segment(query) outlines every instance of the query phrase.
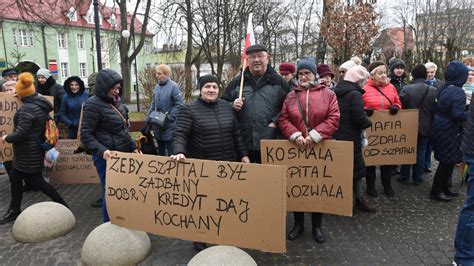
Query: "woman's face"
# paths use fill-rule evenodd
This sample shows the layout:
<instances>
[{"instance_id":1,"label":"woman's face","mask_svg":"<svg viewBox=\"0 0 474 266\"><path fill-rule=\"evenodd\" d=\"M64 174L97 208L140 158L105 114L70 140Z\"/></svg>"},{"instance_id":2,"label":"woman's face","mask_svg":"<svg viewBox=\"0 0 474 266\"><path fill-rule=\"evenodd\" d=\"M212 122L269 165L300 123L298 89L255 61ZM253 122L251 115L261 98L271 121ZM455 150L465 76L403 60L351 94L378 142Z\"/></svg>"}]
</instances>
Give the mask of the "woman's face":
<instances>
[{"instance_id":1,"label":"woman's face","mask_svg":"<svg viewBox=\"0 0 474 266\"><path fill-rule=\"evenodd\" d=\"M4 92L6 93L13 94L15 93L15 87L14 85L12 86L5 86Z\"/></svg>"},{"instance_id":2,"label":"woman's face","mask_svg":"<svg viewBox=\"0 0 474 266\"><path fill-rule=\"evenodd\" d=\"M40 85L41 83L41 85L45 84L47 80L44 76L40 75L37 76L37 78Z\"/></svg>"},{"instance_id":3,"label":"woman's face","mask_svg":"<svg viewBox=\"0 0 474 266\"><path fill-rule=\"evenodd\" d=\"M325 75L321 77L320 80L321 83L329 87L331 86L332 80L332 76L330 75Z\"/></svg>"},{"instance_id":4,"label":"woman's face","mask_svg":"<svg viewBox=\"0 0 474 266\"><path fill-rule=\"evenodd\" d=\"M298 71L298 79L300 83L307 83L305 82L315 81L315 77L313 73L310 71L306 69L302 69Z\"/></svg>"},{"instance_id":5,"label":"woman's face","mask_svg":"<svg viewBox=\"0 0 474 266\"><path fill-rule=\"evenodd\" d=\"M374 69L371 75L372 79L377 85L382 86L387 84L387 76L386 67L384 66L378 66L378 67Z\"/></svg>"},{"instance_id":6,"label":"woman's face","mask_svg":"<svg viewBox=\"0 0 474 266\"><path fill-rule=\"evenodd\" d=\"M201 90L201 98L206 102L213 102L217 101L219 92L219 88L217 83L213 82L209 82L205 84Z\"/></svg>"},{"instance_id":7,"label":"woman's face","mask_svg":"<svg viewBox=\"0 0 474 266\"><path fill-rule=\"evenodd\" d=\"M474 82L474 70L473 70L469 71L469 73L468 78L466 83L471 84L473 84Z\"/></svg>"},{"instance_id":8,"label":"woman's face","mask_svg":"<svg viewBox=\"0 0 474 266\"><path fill-rule=\"evenodd\" d=\"M118 96L119 96L121 88L121 84L117 84L114 86L108 91L107 95L108 97L113 99L117 97Z\"/></svg>"},{"instance_id":9,"label":"woman's face","mask_svg":"<svg viewBox=\"0 0 474 266\"><path fill-rule=\"evenodd\" d=\"M77 93L80 89L80 87L77 81L72 81L70 84L70 89L73 94Z\"/></svg>"}]
</instances>

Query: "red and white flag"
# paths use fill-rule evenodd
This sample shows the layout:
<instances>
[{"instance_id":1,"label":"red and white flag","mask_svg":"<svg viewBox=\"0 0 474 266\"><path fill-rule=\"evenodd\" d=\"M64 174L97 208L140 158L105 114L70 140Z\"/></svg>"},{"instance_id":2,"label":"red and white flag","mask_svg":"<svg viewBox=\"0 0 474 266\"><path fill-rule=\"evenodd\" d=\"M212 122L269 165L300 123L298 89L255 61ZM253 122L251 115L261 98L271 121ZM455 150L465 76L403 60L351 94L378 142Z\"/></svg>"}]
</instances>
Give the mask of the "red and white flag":
<instances>
[{"instance_id":1,"label":"red and white flag","mask_svg":"<svg viewBox=\"0 0 474 266\"><path fill-rule=\"evenodd\" d=\"M253 29L252 18L252 13L250 13L249 16L248 20L246 37L245 42L244 48L242 54L242 65L244 65L244 62L246 58L246 54L245 52L248 47L255 44L255 37Z\"/></svg>"}]
</instances>

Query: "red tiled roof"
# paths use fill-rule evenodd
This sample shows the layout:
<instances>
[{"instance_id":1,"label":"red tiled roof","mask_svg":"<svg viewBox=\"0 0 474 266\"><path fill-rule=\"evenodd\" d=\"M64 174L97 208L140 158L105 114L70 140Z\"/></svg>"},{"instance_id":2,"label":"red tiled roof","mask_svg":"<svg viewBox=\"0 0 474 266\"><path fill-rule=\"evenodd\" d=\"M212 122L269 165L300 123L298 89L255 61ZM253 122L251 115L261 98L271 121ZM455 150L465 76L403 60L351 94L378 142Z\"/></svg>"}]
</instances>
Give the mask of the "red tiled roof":
<instances>
[{"instance_id":1,"label":"red tiled roof","mask_svg":"<svg viewBox=\"0 0 474 266\"><path fill-rule=\"evenodd\" d=\"M404 49L404 44L405 40L404 35L406 33L407 49L414 49L414 44L413 33L411 29L407 27L404 33L403 27L396 27L394 28L389 28L382 31L379 37L375 40L374 46L382 48L384 50L400 50L400 51Z\"/></svg>"},{"instance_id":2,"label":"red tiled roof","mask_svg":"<svg viewBox=\"0 0 474 266\"><path fill-rule=\"evenodd\" d=\"M93 10L92 0L35 0L31 1L23 0L14 1L8 0L0 0L0 18L21 21L41 23L46 23L56 25L87 28L93 29L95 25L87 22L87 14L89 9ZM105 30L120 31L120 12L119 8L112 8L100 4L99 11L102 17L101 28ZM66 15L71 7L76 9L77 21L71 21ZM135 32L138 33L142 30L142 23L135 17ZM113 13L115 16L115 26L111 25L109 19ZM132 18L131 14L127 14L128 26ZM147 31L147 35L153 36L152 32Z\"/></svg>"}]
</instances>

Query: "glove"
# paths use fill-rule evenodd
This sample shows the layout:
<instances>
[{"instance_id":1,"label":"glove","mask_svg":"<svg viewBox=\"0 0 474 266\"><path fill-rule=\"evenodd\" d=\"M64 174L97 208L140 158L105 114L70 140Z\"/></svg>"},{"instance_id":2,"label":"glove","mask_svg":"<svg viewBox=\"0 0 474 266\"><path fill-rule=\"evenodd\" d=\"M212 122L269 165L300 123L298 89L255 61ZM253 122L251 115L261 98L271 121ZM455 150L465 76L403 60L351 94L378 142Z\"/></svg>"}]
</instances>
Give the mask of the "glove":
<instances>
[{"instance_id":1,"label":"glove","mask_svg":"<svg viewBox=\"0 0 474 266\"><path fill-rule=\"evenodd\" d=\"M374 109L372 108L369 108L365 109L365 111L368 117L372 116L374 112Z\"/></svg>"},{"instance_id":2,"label":"glove","mask_svg":"<svg viewBox=\"0 0 474 266\"><path fill-rule=\"evenodd\" d=\"M390 109L390 114L393 115L397 114L399 110L400 109L396 106L390 106L389 111Z\"/></svg>"}]
</instances>

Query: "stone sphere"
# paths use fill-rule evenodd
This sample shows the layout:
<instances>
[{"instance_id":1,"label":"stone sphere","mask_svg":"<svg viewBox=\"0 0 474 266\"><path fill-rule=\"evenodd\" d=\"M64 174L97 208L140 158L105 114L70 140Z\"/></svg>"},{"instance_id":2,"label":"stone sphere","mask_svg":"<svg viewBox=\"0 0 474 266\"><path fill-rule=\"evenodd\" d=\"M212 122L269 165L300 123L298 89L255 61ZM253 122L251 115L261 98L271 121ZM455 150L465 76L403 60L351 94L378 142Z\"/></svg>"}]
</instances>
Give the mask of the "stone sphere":
<instances>
[{"instance_id":1,"label":"stone sphere","mask_svg":"<svg viewBox=\"0 0 474 266\"><path fill-rule=\"evenodd\" d=\"M25 209L17 218L13 226L13 237L16 241L30 243L34 243L41 242L57 238L70 232L74 229L76 222L74 215L69 209L61 204L54 202L42 202L33 205Z\"/></svg>"},{"instance_id":2,"label":"stone sphere","mask_svg":"<svg viewBox=\"0 0 474 266\"><path fill-rule=\"evenodd\" d=\"M250 266L257 265L253 258L244 251L236 247L230 246L214 246L205 249L197 254L190 260L188 264L189 266L212 265L242 265L242 266L246 265Z\"/></svg>"},{"instance_id":3,"label":"stone sphere","mask_svg":"<svg viewBox=\"0 0 474 266\"><path fill-rule=\"evenodd\" d=\"M81 258L83 265L136 265L148 257L151 251L151 240L145 232L135 230L122 227L107 222L95 228L87 237L82 247Z\"/></svg>"}]
</instances>

